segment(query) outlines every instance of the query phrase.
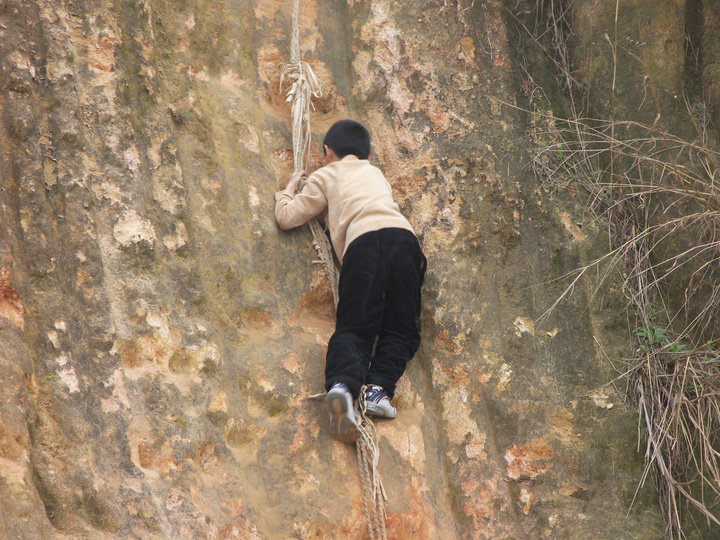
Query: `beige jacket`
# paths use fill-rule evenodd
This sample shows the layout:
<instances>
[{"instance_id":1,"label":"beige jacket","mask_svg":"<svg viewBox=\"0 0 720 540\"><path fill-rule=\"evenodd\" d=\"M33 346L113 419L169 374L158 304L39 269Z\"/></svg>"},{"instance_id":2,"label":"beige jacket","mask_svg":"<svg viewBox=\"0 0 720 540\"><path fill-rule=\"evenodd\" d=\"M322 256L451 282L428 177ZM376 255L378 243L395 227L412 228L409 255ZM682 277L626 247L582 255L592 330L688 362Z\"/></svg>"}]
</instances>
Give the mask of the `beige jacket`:
<instances>
[{"instance_id":1,"label":"beige jacket","mask_svg":"<svg viewBox=\"0 0 720 540\"><path fill-rule=\"evenodd\" d=\"M400 212L397 204L393 200L391 187L380 170L372 165L366 160L359 160L355 155L348 155L341 159L317 170L309 176L302 192L295 194L286 190L275 193L275 215L278 223L282 229L290 229L303 224L312 218L327 213L325 219L335 251L341 262L347 248L351 242L363 234L385 228L401 228L414 232L410 224Z\"/></svg>"}]
</instances>

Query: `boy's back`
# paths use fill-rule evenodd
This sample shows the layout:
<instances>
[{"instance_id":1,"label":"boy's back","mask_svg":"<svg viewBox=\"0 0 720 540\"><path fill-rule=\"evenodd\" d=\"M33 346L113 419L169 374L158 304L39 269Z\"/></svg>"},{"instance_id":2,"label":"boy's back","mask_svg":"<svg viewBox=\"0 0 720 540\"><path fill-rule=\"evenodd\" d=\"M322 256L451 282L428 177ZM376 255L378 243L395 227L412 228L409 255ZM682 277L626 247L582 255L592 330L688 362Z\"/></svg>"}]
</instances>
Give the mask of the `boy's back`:
<instances>
[{"instance_id":1,"label":"boy's back","mask_svg":"<svg viewBox=\"0 0 720 540\"><path fill-rule=\"evenodd\" d=\"M286 229L295 227L318 215L326 213L326 221L336 254L341 261L347 248L353 240L366 233L386 228L399 228L413 231L411 225L400 212L397 203L393 200L391 187L380 170L372 165L366 160L361 160L352 154L319 169L310 175L302 192L294 196L286 190L276 195L276 217L281 227Z\"/></svg>"}]
</instances>

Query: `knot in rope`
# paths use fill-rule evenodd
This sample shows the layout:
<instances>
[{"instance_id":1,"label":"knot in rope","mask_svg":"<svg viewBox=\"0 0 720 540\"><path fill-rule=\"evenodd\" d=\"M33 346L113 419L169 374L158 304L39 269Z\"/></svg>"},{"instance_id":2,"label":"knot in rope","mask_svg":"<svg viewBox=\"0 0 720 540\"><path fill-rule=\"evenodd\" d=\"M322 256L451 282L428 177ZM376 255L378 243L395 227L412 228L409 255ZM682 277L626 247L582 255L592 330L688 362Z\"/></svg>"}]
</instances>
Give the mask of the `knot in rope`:
<instances>
[{"instance_id":1,"label":"knot in rope","mask_svg":"<svg viewBox=\"0 0 720 540\"><path fill-rule=\"evenodd\" d=\"M310 123L310 109L312 105L312 98L322 98L322 90L318 79L307 62L303 61L296 61L285 65L280 78L280 92L286 78L292 82L290 90L286 94L286 102L291 102L291 115L293 135L294 171L304 170L309 158L311 134Z\"/></svg>"}]
</instances>

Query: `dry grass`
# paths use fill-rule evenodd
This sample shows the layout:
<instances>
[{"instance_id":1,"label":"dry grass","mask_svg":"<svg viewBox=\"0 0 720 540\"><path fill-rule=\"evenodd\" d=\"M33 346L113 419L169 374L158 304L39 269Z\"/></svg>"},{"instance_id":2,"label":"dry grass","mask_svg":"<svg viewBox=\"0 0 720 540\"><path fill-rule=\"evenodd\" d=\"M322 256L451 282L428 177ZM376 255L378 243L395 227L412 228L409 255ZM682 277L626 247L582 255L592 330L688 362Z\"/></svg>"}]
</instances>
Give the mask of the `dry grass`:
<instances>
[{"instance_id":1,"label":"dry grass","mask_svg":"<svg viewBox=\"0 0 720 540\"><path fill-rule=\"evenodd\" d=\"M634 358L612 362L626 388L626 402L636 407L646 438L646 468L641 484L652 469L671 538L684 537L683 526L692 515L683 511L683 504L689 504L709 521L720 526L720 364L718 329L720 301L720 155L701 144L687 142L647 126L633 124L630 131L643 134L630 140L609 139L610 127L597 121L564 121L535 112L532 135L537 147L532 166L548 192L571 188L587 197L588 206L607 228L614 247L609 253L573 273L571 284L546 315L571 293L576 282L592 268L600 268L600 283L617 270L622 276L622 289L635 316L633 331L638 344ZM682 283L682 300L670 297L669 283ZM625 165L611 175L606 162L612 159Z\"/></svg>"},{"instance_id":2,"label":"dry grass","mask_svg":"<svg viewBox=\"0 0 720 540\"><path fill-rule=\"evenodd\" d=\"M533 171L549 194L565 189L584 199L586 206L606 228L613 247L606 255L565 277L570 285L542 317L546 316L573 291L575 284L592 270L598 271L598 287L612 275L618 275L633 319L631 326L636 342L635 354L630 359L609 359L618 374L616 382L624 382L625 403L637 409L639 423L643 429L646 468L638 487L651 475L656 484L669 538L682 538L695 526L720 527L720 154L708 144L709 116L701 105L687 106L688 119L695 126L696 140L686 141L655 126L616 121L612 111L609 119L588 119L579 114L571 95L577 82L570 71L565 41L570 29L565 17L566 3L559 0L537 0L534 30L524 29L553 61L560 81L567 81L570 118L561 120L553 114L546 96L527 72L531 123L530 136L534 146ZM706 524L693 522L693 518L707 520Z\"/></svg>"}]
</instances>

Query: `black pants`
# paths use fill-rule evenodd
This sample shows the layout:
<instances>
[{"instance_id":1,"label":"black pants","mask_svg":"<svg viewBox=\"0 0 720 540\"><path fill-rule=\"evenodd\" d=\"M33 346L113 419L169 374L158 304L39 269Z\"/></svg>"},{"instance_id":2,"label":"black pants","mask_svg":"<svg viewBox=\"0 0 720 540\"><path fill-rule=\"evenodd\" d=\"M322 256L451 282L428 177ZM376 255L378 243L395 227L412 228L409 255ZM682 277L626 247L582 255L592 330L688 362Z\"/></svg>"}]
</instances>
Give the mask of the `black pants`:
<instances>
[{"instance_id":1,"label":"black pants","mask_svg":"<svg viewBox=\"0 0 720 540\"><path fill-rule=\"evenodd\" d=\"M377 384L386 390L391 399L394 395L396 383L404 372L407 363L414 355L420 345L420 329L421 289L426 269L426 259L414 234L406 229L387 228L365 234L354 240L346 250L340 275L336 329L329 342L325 370L327 390L337 381L347 384L356 399L363 384ZM376 355L371 359L373 347L377 337Z\"/></svg>"}]
</instances>

